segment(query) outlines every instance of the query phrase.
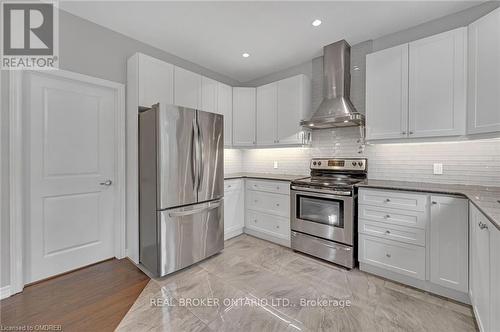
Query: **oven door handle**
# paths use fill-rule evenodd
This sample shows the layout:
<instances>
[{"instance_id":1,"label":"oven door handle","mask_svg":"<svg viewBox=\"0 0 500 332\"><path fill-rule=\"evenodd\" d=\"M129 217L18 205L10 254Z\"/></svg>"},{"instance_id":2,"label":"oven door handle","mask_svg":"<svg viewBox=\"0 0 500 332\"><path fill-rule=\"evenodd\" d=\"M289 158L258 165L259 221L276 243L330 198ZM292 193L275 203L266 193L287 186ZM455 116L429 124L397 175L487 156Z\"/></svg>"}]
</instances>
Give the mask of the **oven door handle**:
<instances>
[{"instance_id":1,"label":"oven door handle","mask_svg":"<svg viewBox=\"0 0 500 332\"><path fill-rule=\"evenodd\" d=\"M352 192L350 191L335 191L320 189L311 189L306 187L294 186L292 184L291 188L292 190L309 192L316 193L321 193L333 195L347 196L351 196Z\"/></svg>"}]
</instances>

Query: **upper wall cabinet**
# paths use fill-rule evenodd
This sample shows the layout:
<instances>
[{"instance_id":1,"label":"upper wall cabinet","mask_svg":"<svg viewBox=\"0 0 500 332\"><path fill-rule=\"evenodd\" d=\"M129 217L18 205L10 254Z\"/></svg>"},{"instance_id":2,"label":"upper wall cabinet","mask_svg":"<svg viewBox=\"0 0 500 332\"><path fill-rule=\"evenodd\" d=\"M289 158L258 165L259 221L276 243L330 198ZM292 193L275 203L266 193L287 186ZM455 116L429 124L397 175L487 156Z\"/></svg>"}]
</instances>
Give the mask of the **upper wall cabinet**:
<instances>
[{"instance_id":1,"label":"upper wall cabinet","mask_svg":"<svg viewBox=\"0 0 500 332\"><path fill-rule=\"evenodd\" d=\"M278 100L277 83L274 82L269 84L261 86L256 89L256 97L257 103L256 110L256 128L257 144L261 146L268 145L272 145L277 143L277 118Z\"/></svg>"},{"instance_id":2,"label":"upper wall cabinet","mask_svg":"<svg viewBox=\"0 0 500 332\"><path fill-rule=\"evenodd\" d=\"M256 133L257 141L257 145L261 146L280 145L298 145L302 144L300 121L309 115L311 106L311 87L309 78L304 75L297 75L292 77L268 84L257 88L257 128Z\"/></svg>"},{"instance_id":3,"label":"upper wall cabinet","mask_svg":"<svg viewBox=\"0 0 500 332\"><path fill-rule=\"evenodd\" d=\"M149 107L157 103L173 103L173 92L174 66L170 64L149 56L138 53L129 59L128 65L129 71L129 76L134 76L133 79L138 81L137 88L139 106Z\"/></svg>"},{"instance_id":4,"label":"upper wall cabinet","mask_svg":"<svg viewBox=\"0 0 500 332\"><path fill-rule=\"evenodd\" d=\"M366 95L367 139L417 138L461 135L465 134L466 86L466 28L461 28L367 55L367 90Z\"/></svg>"},{"instance_id":5,"label":"upper wall cabinet","mask_svg":"<svg viewBox=\"0 0 500 332\"><path fill-rule=\"evenodd\" d=\"M229 148L232 144L232 111L233 105L232 87L222 83L218 83L217 88L217 113L224 115L224 145Z\"/></svg>"},{"instance_id":6,"label":"upper wall cabinet","mask_svg":"<svg viewBox=\"0 0 500 332\"><path fill-rule=\"evenodd\" d=\"M409 129L408 133L410 137L429 137L461 135L465 135L466 99L466 48L467 28L460 28L413 42L409 43Z\"/></svg>"},{"instance_id":7,"label":"upper wall cabinet","mask_svg":"<svg viewBox=\"0 0 500 332\"><path fill-rule=\"evenodd\" d=\"M277 98L278 102L277 113L277 143L281 145L294 144L302 144L302 138L301 133L302 129L299 125L300 121L308 117L311 109L311 86L310 79L304 75L297 75L277 82Z\"/></svg>"},{"instance_id":8,"label":"upper wall cabinet","mask_svg":"<svg viewBox=\"0 0 500 332\"><path fill-rule=\"evenodd\" d=\"M233 90L233 145L238 146L254 146L256 143L256 134L255 130L256 126L256 88L235 87Z\"/></svg>"},{"instance_id":9,"label":"upper wall cabinet","mask_svg":"<svg viewBox=\"0 0 500 332\"><path fill-rule=\"evenodd\" d=\"M408 106L408 44L387 49L367 55L366 62L366 129L367 139L403 138L407 136Z\"/></svg>"},{"instance_id":10,"label":"upper wall cabinet","mask_svg":"<svg viewBox=\"0 0 500 332\"><path fill-rule=\"evenodd\" d=\"M179 67L174 67L174 104L180 106L196 109L199 109L201 105L201 101L202 79L201 75L192 72Z\"/></svg>"},{"instance_id":11,"label":"upper wall cabinet","mask_svg":"<svg viewBox=\"0 0 500 332\"><path fill-rule=\"evenodd\" d=\"M218 82L212 79L206 77L202 77L201 92L201 110L208 112L223 114L219 112L217 104L218 100Z\"/></svg>"},{"instance_id":12,"label":"upper wall cabinet","mask_svg":"<svg viewBox=\"0 0 500 332\"><path fill-rule=\"evenodd\" d=\"M467 132L470 134L500 132L500 8L490 13L469 25L468 38L469 51L468 56L468 111Z\"/></svg>"}]
</instances>

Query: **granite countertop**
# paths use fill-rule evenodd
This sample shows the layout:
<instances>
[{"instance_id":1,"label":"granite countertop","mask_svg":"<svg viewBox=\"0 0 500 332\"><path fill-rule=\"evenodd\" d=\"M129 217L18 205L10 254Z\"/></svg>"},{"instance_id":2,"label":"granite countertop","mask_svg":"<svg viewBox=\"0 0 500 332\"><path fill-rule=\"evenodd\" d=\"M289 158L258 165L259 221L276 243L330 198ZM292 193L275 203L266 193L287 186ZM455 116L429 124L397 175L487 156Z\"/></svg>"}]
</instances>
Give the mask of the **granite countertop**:
<instances>
[{"instance_id":1,"label":"granite countertop","mask_svg":"<svg viewBox=\"0 0 500 332\"><path fill-rule=\"evenodd\" d=\"M416 191L435 193L459 195L468 198L500 231L500 187L490 187L469 185L447 184L412 182L385 180L372 180L368 179L355 185L358 187L366 187L384 189Z\"/></svg>"},{"instance_id":2,"label":"granite countertop","mask_svg":"<svg viewBox=\"0 0 500 332\"><path fill-rule=\"evenodd\" d=\"M307 177L310 175L300 175L282 174L262 173L244 172L241 172L237 173L233 173L225 174L224 177L225 180L231 179L242 178L247 178L264 179L273 180L290 181L301 178Z\"/></svg>"}]
</instances>

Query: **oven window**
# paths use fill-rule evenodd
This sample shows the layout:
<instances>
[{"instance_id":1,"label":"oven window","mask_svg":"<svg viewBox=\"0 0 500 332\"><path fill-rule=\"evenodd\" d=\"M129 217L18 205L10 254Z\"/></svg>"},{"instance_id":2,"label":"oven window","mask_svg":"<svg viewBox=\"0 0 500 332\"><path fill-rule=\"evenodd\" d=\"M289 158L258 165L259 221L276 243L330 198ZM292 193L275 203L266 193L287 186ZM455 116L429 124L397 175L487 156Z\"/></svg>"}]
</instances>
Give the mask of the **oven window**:
<instances>
[{"instance_id":1,"label":"oven window","mask_svg":"<svg viewBox=\"0 0 500 332\"><path fill-rule=\"evenodd\" d=\"M343 212L343 201L305 196L297 195L297 218L342 228L344 227Z\"/></svg>"}]
</instances>

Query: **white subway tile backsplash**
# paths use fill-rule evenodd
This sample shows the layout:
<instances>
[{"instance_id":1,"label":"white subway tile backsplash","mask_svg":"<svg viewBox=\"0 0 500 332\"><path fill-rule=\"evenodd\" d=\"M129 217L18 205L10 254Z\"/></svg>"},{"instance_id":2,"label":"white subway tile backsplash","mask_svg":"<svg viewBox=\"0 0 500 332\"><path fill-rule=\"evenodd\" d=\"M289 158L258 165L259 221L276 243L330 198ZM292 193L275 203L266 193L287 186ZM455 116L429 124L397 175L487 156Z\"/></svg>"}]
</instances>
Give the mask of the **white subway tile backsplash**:
<instances>
[{"instance_id":1,"label":"white subway tile backsplash","mask_svg":"<svg viewBox=\"0 0 500 332\"><path fill-rule=\"evenodd\" d=\"M423 143L383 144L371 144L365 146L361 145L359 127L314 131L311 146L298 148L280 148L239 150L235 149L225 150L225 167L227 173L241 171L271 173L298 174L309 174L309 160L314 157L368 157L368 178L375 179L395 180L439 183L470 184L490 186L500 186L500 139L468 141ZM433 163L443 163L443 175L433 175ZM278 161L279 165L277 169L273 168L273 161Z\"/></svg>"}]
</instances>

